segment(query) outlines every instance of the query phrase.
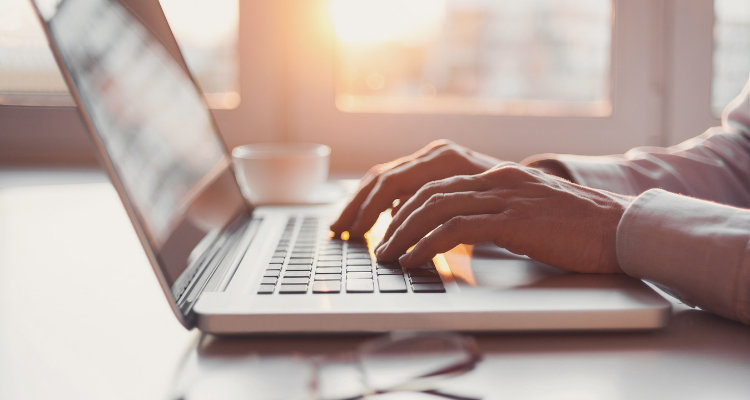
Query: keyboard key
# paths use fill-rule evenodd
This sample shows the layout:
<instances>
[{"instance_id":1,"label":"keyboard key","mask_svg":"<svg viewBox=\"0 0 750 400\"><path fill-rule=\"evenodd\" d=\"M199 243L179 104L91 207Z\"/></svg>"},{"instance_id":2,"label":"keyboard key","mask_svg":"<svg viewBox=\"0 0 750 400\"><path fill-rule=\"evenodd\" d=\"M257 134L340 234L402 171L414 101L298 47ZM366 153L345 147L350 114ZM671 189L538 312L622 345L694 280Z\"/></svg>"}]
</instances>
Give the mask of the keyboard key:
<instances>
[{"instance_id":1,"label":"keyboard key","mask_svg":"<svg viewBox=\"0 0 750 400\"><path fill-rule=\"evenodd\" d=\"M271 264L282 264L284 261L284 257L272 257L270 261Z\"/></svg>"},{"instance_id":2,"label":"keyboard key","mask_svg":"<svg viewBox=\"0 0 750 400\"><path fill-rule=\"evenodd\" d=\"M343 251L344 250L338 249L323 249L320 251L320 255L327 255L325 256L332 255L336 255L340 257L342 255Z\"/></svg>"},{"instance_id":3,"label":"keyboard key","mask_svg":"<svg viewBox=\"0 0 750 400\"><path fill-rule=\"evenodd\" d=\"M286 255L286 251L282 251L276 250L273 255L274 258L284 258Z\"/></svg>"},{"instance_id":4,"label":"keyboard key","mask_svg":"<svg viewBox=\"0 0 750 400\"><path fill-rule=\"evenodd\" d=\"M257 293L260 294L272 294L274 290L275 286L276 285L265 284L261 284L259 288Z\"/></svg>"},{"instance_id":5,"label":"keyboard key","mask_svg":"<svg viewBox=\"0 0 750 400\"><path fill-rule=\"evenodd\" d=\"M348 259L346 263L348 264L346 265L364 265L371 266L372 264L369 258L367 259Z\"/></svg>"},{"instance_id":6,"label":"keyboard key","mask_svg":"<svg viewBox=\"0 0 750 400\"><path fill-rule=\"evenodd\" d=\"M412 284L412 288L415 293L444 293L446 288L441 284Z\"/></svg>"},{"instance_id":7,"label":"keyboard key","mask_svg":"<svg viewBox=\"0 0 750 400\"><path fill-rule=\"evenodd\" d=\"M280 284L279 294L303 294L307 292L308 284Z\"/></svg>"},{"instance_id":8,"label":"keyboard key","mask_svg":"<svg viewBox=\"0 0 750 400\"><path fill-rule=\"evenodd\" d=\"M407 288L403 276L397 275L384 275L378 277L378 283L380 292L391 293L403 293L407 292Z\"/></svg>"},{"instance_id":9,"label":"keyboard key","mask_svg":"<svg viewBox=\"0 0 750 400\"><path fill-rule=\"evenodd\" d=\"M292 265L311 265L314 259L310 258L298 258L296 259L290 259L289 263L287 264Z\"/></svg>"},{"instance_id":10,"label":"keyboard key","mask_svg":"<svg viewBox=\"0 0 750 400\"><path fill-rule=\"evenodd\" d=\"M347 272L347 279L372 279L372 273L370 272Z\"/></svg>"},{"instance_id":11,"label":"keyboard key","mask_svg":"<svg viewBox=\"0 0 750 400\"><path fill-rule=\"evenodd\" d=\"M378 269L396 269L400 270L402 269L398 261L385 262L383 261L377 261L376 265Z\"/></svg>"},{"instance_id":12,"label":"keyboard key","mask_svg":"<svg viewBox=\"0 0 750 400\"><path fill-rule=\"evenodd\" d=\"M343 271L341 267L322 267L318 266L314 271L318 274L339 274Z\"/></svg>"},{"instance_id":13,"label":"keyboard key","mask_svg":"<svg viewBox=\"0 0 750 400\"><path fill-rule=\"evenodd\" d=\"M295 284L307 284L309 281L309 277L300 277L286 278L286 277L281 280L282 286L284 285Z\"/></svg>"},{"instance_id":14,"label":"keyboard key","mask_svg":"<svg viewBox=\"0 0 750 400\"><path fill-rule=\"evenodd\" d=\"M267 270L280 270L282 268L282 264L270 264L267 266Z\"/></svg>"},{"instance_id":15,"label":"keyboard key","mask_svg":"<svg viewBox=\"0 0 750 400\"><path fill-rule=\"evenodd\" d=\"M319 267L340 267L342 266L342 262L340 261L320 261L316 264L318 268Z\"/></svg>"},{"instance_id":16,"label":"keyboard key","mask_svg":"<svg viewBox=\"0 0 750 400\"><path fill-rule=\"evenodd\" d=\"M335 280L340 281L343 275L339 274L324 274L316 273L315 278L316 281L324 281Z\"/></svg>"},{"instance_id":17,"label":"keyboard key","mask_svg":"<svg viewBox=\"0 0 750 400\"><path fill-rule=\"evenodd\" d=\"M275 277L264 277L263 276L261 284L270 284L275 285L277 281L277 278Z\"/></svg>"},{"instance_id":18,"label":"keyboard key","mask_svg":"<svg viewBox=\"0 0 750 400\"><path fill-rule=\"evenodd\" d=\"M341 261L342 259L342 255L338 254L340 255L322 255L318 257L318 260L321 261Z\"/></svg>"},{"instance_id":19,"label":"keyboard key","mask_svg":"<svg viewBox=\"0 0 750 400\"><path fill-rule=\"evenodd\" d=\"M284 272L284 278L298 277L302 277L309 278L310 276L310 272L308 271L292 271L288 270Z\"/></svg>"},{"instance_id":20,"label":"keyboard key","mask_svg":"<svg viewBox=\"0 0 750 400\"><path fill-rule=\"evenodd\" d=\"M413 284L424 283L442 283L442 282L439 276L412 276L411 278L410 276L410 280Z\"/></svg>"},{"instance_id":21,"label":"keyboard key","mask_svg":"<svg viewBox=\"0 0 750 400\"><path fill-rule=\"evenodd\" d=\"M350 279L352 280L347 280L346 285L346 291L349 293L370 293L374 291L373 281L369 279Z\"/></svg>"},{"instance_id":22,"label":"keyboard key","mask_svg":"<svg viewBox=\"0 0 750 400\"><path fill-rule=\"evenodd\" d=\"M291 260L298 259L313 258L315 253L311 252L295 252L291 254L290 258Z\"/></svg>"},{"instance_id":23,"label":"keyboard key","mask_svg":"<svg viewBox=\"0 0 750 400\"><path fill-rule=\"evenodd\" d=\"M312 269L312 265L288 265L286 269L286 271L311 271Z\"/></svg>"},{"instance_id":24,"label":"keyboard key","mask_svg":"<svg viewBox=\"0 0 750 400\"><path fill-rule=\"evenodd\" d=\"M352 266L353 265L349 265L345 268L347 272L371 272L373 267L369 266L360 266L356 265Z\"/></svg>"},{"instance_id":25,"label":"keyboard key","mask_svg":"<svg viewBox=\"0 0 750 400\"><path fill-rule=\"evenodd\" d=\"M437 270L433 269L408 269L407 272L410 276L439 276L439 274Z\"/></svg>"},{"instance_id":26,"label":"keyboard key","mask_svg":"<svg viewBox=\"0 0 750 400\"><path fill-rule=\"evenodd\" d=\"M403 276L403 272L399 269L398 270L394 269L377 269L377 275L396 275Z\"/></svg>"},{"instance_id":27,"label":"keyboard key","mask_svg":"<svg viewBox=\"0 0 750 400\"><path fill-rule=\"evenodd\" d=\"M355 253L349 252L347 255L347 259L365 259L370 260L370 256L369 253Z\"/></svg>"},{"instance_id":28,"label":"keyboard key","mask_svg":"<svg viewBox=\"0 0 750 400\"><path fill-rule=\"evenodd\" d=\"M349 246L348 251L349 254L369 254L369 251L367 247L355 247Z\"/></svg>"},{"instance_id":29,"label":"keyboard key","mask_svg":"<svg viewBox=\"0 0 750 400\"><path fill-rule=\"evenodd\" d=\"M263 277L278 277L280 274L280 270L272 269L267 269L264 273Z\"/></svg>"},{"instance_id":30,"label":"keyboard key","mask_svg":"<svg viewBox=\"0 0 750 400\"><path fill-rule=\"evenodd\" d=\"M313 293L339 293L341 290L341 281L317 281L313 283Z\"/></svg>"}]
</instances>

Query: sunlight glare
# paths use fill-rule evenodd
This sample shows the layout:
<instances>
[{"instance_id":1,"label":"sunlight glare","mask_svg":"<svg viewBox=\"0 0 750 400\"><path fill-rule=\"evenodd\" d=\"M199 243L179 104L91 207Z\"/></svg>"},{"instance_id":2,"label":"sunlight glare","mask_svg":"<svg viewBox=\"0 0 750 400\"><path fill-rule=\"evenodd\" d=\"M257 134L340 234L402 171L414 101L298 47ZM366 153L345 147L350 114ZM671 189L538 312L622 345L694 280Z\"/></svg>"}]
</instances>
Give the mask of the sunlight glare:
<instances>
[{"instance_id":1,"label":"sunlight glare","mask_svg":"<svg viewBox=\"0 0 750 400\"><path fill-rule=\"evenodd\" d=\"M432 34L439 29L443 20L445 11L445 0L332 0L330 9L336 32L340 40L350 43L364 43L375 44L393 41L401 41L409 44L422 42L429 39Z\"/></svg>"},{"instance_id":2,"label":"sunlight glare","mask_svg":"<svg viewBox=\"0 0 750 400\"><path fill-rule=\"evenodd\" d=\"M238 25L238 10L239 4L238 0L215 0L211 1L201 0L160 0L160 2L174 35L179 38L181 43L200 48L206 48L219 47L232 40L236 33Z\"/></svg>"}]
</instances>

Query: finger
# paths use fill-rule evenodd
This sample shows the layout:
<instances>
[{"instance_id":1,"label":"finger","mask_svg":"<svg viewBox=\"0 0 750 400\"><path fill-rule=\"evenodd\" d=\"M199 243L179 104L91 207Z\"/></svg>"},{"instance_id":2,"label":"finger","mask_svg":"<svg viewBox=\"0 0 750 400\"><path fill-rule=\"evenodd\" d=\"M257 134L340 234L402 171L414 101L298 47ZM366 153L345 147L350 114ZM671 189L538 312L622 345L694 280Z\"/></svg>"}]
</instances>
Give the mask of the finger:
<instances>
[{"instance_id":1,"label":"finger","mask_svg":"<svg viewBox=\"0 0 750 400\"><path fill-rule=\"evenodd\" d=\"M445 171L430 163L432 155L428 155L420 159L402 165L380 176L377 183L361 206L357 218L349 231L354 236L361 236L371 228L377 220L381 212L391 207L394 199L413 194L426 183L443 178Z\"/></svg>"},{"instance_id":2,"label":"finger","mask_svg":"<svg viewBox=\"0 0 750 400\"><path fill-rule=\"evenodd\" d=\"M398 262L405 268L416 268L428 262L438 254L445 253L460 244L475 244L493 241L496 230L502 230L506 214L499 214L462 216L451 219L422 240L412 251L400 257Z\"/></svg>"},{"instance_id":3,"label":"finger","mask_svg":"<svg viewBox=\"0 0 750 400\"><path fill-rule=\"evenodd\" d=\"M362 203L369 195L374 186L376 185L377 181L376 179L369 179L371 180L361 187L352 199L347 205L334 223L330 225L330 230L337 235L349 229L356 218Z\"/></svg>"},{"instance_id":4,"label":"finger","mask_svg":"<svg viewBox=\"0 0 750 400\"><path fill-rule=\"evenodd\" d=\"M363 203L368 197L373 188L377 184L378 178L387 172L395 169L415 160L429 155L438 149L448 145L451 142L444 140L438 140L432 142L418 151L411 154L386 163L377 165L370 169L362 179L357 193L347 205L335 222L329 227L334 233L339 234L346 230L350 230L358 215Z\"/></svg>"},{"instance_id":5,"label":"finger","mask_svg":"<svg viewBox=\"0 0 750 400\"><path fill-rule=\"evenodd\" d=\"M379 259L387 261L395 259L406 252L406 250L418 242L430 232L453 218L461 216L492 214L501 213L506 207L502 192L496 191L491 192L473 192L437 193L425 202L423 206L414 211L394 233L391 238L376 250L376 255Z\"/></svg>"},{"instance_id":6,"label":"finger","mask_svg":"<svg viewBox=\"0 0 750 400\"><path fill-rule=\"evenodd\" d=\"M414 211L420 207L435 194L440 193L477 191L487 190L491 187L487 184L486 179L481 175L458 176L430 182L421 187L414 196L402 206L391 222L384 235L383 242L388 241L392 235Z\"/></svg>"},{"instance_id":7,"label":"finger","mask_svg":"<svg viewBox=\"0 0 750 400\"><path fill-rule=\"evenodd\" d=\"M356 237L360 237L372 227L377 220L381 212L391 207L395 199L416 190L414 181L417 177L415 176L417 171L411 171L413 164L409 163L398 167L380 176L375 185L357 211L357 215L349 230L350 234Z\"/></svg>"}]
</instances>

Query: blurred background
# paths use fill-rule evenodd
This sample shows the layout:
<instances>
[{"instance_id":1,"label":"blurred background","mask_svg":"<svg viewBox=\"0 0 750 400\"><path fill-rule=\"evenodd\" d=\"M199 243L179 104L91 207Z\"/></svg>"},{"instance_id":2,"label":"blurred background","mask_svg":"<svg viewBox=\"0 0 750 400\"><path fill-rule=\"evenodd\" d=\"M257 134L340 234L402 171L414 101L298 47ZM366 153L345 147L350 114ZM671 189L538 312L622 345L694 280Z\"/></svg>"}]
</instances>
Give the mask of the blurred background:
<instances>
[{"instance_id":1,"label":"blurred background","mask_svg":"<svg viewBox=\"0 0 750 400\"><path fill-rule=\"evenodd\" d=\"M377 163L408 153L435 139L448 138L492 155L516 161L538 152L564 152L590 154L618 153L639 145L671 145L718 124L722 108L738 93L750 75L750 3L746 0L530 0L521 2L508 0L160 0L161 5L187 62L212 109L228 146L267 141L309 141L331 145L333 171L358 173ZM0 0L0 163L49 164L95 164L82 124L28 0Z\"/></svg>"}]
</instances>

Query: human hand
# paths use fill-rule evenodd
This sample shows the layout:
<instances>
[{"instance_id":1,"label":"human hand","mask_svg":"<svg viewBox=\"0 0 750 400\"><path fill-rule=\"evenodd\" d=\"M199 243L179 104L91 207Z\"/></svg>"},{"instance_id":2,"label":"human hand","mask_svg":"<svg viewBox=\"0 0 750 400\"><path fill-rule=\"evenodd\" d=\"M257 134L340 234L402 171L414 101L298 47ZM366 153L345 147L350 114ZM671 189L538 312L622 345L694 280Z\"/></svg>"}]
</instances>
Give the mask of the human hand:
<instances>
[{"instance_id":1,"label":"human hand","mask_svg":"<svg viewBox=\"0 0 750 400\"><path fill-rule=\"evenodd\" d=\"M500 160L473 151L447 140L439 140L431 143L415 153L384 164L375 165L362 179L357 193L330 228L337 235L347 230L352 237L361 237L373 226L382 211L392 207L394 216L401 205L426 183L457 175L469 175L483 172L498 164ZM394 207L395 200L399 200L399 205Z\"/></svg>"},{"instance_id":2,"label":"human hand","mask_svg":"<svg viewBox=\"0 0 750 400\"><path fill-rule=\"evenodd\" d=\"M375 251L377 258L384 261L398 260L406 268L421 266L437 254L446 252L459 244L473 244L491 242L514 253L526 255L538 261L571 271L607 273L622 272L616 259L616 230L623 213L634 198L600 190L580 186L532 168L525 168L513 163L503 163L481 174L470 176L457 176L426 184L399 209L387 230L382 243ZM413 244L417 244L410 253L404 254Z\"/></svg>"}]
</instances>

